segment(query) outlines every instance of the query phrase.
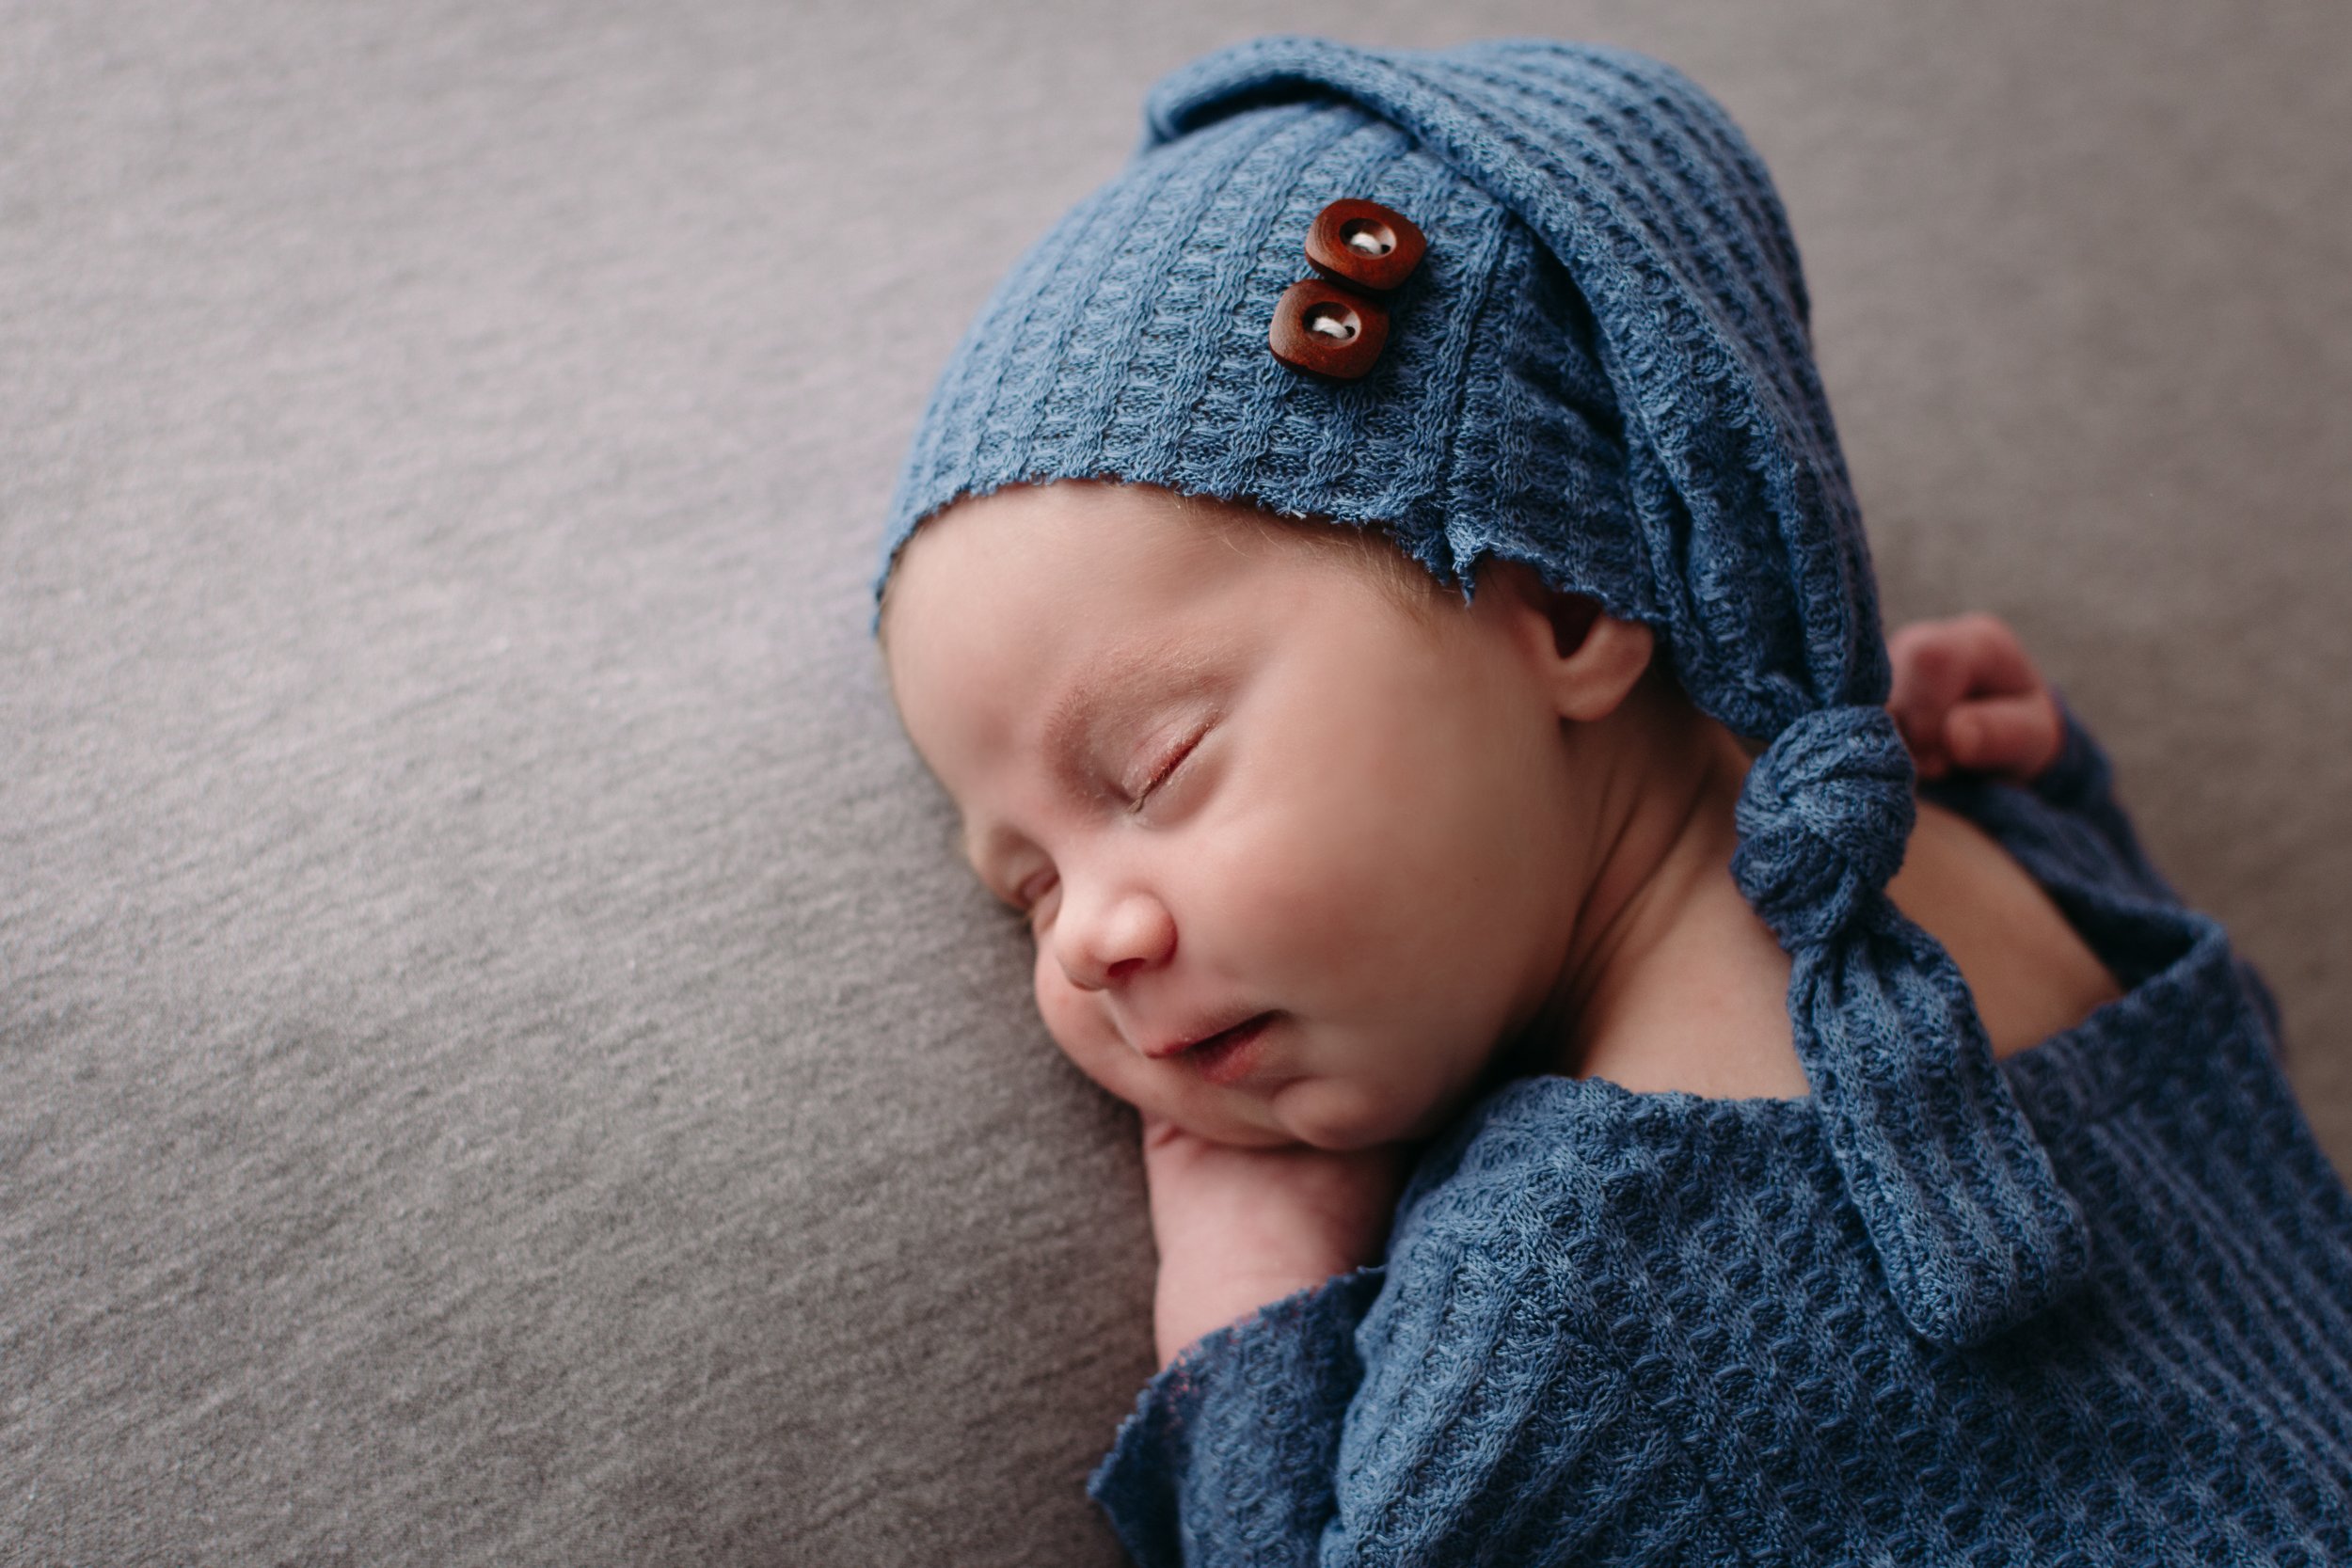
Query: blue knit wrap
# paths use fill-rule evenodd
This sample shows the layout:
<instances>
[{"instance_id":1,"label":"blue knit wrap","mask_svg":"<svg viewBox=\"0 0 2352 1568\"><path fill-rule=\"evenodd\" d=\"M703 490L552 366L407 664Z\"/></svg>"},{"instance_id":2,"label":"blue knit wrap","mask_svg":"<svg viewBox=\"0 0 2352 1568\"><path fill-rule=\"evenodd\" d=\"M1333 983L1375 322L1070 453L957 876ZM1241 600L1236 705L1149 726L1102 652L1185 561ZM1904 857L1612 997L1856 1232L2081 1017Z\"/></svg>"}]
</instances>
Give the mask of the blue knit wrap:
<instances>
[{"instance_id":1,"label":"blue knit wrap","mask_svg":"<svg viewBox=\"0 0 2352 1568\"><path fill-rule=\"evenodd\" d=\"M1739 734L1769 740L1740 801L1736 879L1793 957L1790 1010L1796 1044L1846 1182L1906 1321L1936 1342L1972 1344L2033 1314L2074 1285L2088 1263L2083 1223L2005 1084L1957 966L1884 896L1913 825L1913 768L1883 711L1890 676L1867 546L1807 337L1807 298L1784 213L1759 160L1716 103L1670 68L1625 51L1530 40L1386 54L1298 38L1225 49L1167 77L1150 95L1145 143L1125 169L1049 231L997 289L942 376L893 501L878 589L914 528L952 500L1014 483L1092 477L1143 483L1386 531L1442 580L1469 585L1481 562L1508 559L1653 629L1689 697ZM1388 346L1363 380L1328 384L1273 359L1265 337L1278 296L1305 273L1302 237L1317 212L1340 198L1366 198L1403 212L1427 234L1429 254L1391 301Z\"/></svg>"}]
</instances>

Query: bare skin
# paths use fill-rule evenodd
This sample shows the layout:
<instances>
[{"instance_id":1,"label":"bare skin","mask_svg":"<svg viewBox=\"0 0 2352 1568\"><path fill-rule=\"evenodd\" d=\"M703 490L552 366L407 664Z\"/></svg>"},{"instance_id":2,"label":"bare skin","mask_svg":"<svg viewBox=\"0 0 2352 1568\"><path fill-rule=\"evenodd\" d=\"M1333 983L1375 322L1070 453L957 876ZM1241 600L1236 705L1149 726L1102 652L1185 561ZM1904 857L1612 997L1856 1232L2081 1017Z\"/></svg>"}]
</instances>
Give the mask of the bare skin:
<instances>
[{"instance_id":1,"label":"bare skin","mask_svg":"<svg viewBox=\"0 0 2352 1568\"><path fill-rule=\"evenodd\" d=\"M1787 1020L1788 959L1726 876L1733 839L1729 806L1748 762L1735 740L1698 730L1693 744L1711 756L1681 815L1666 809L1629 825L1622 849L1594 900L1616 911L1555 1009L1567 1040L1548 1069L1605 1078L1635 1091L1677 1090L1722 1098L1801 1096L1807 1091ZM1211 1144L1148 1117L1143 1145L1161 1263L1154 1337L1164 1364L1199 1338L1290 1293L1378 1258L1405 1164L1393 1148L1343 1156L1296 1149L1282 1157ZM2038 885L1980 828L1924 800L1905 862L1887 892L1899 908L1945 944L1969 982L1997 1059L2075 1024L2120 993L2116 983ZM1926 774L1976 771L2028 782L2054 761L2063 737L2056 702L2006 626L1987 616L1909 626L1890 640L1897 673L1891 709Z\"/></svg>"},{"instance_id":2,"label":"bare skin","mask_svg":"<svg viewBox=\"0 0 2352 1568\"><path fill-rule=\"evenodd\" d=\"M1057 485L964 503L919 533L899 566L883 623L894 684L911 735L960 806L982 879L1032 914L1039 1007L1057 1044L1104 1086L1138 1106L1162 1265L1156 1320L1163 1355L1278 1297L1378 1257L1407 1145L1440 1125L1497 1069L1606 1076L1629 1088L1741 1097L1804 1094L1786 1010L1788 961L1728 875L1745 750L1651 670L1652 633L1508 568L1483 575L1476 601L1401 596L1370 555L1334 553L1142 487ZM1892 897L1953 952L1999 1054L2025 1049L2115 995L2113 982L2021 867L1966 821L1927 806ZM1897 644L1896 717L1924 764L2032 774L2057 752L2056 705L1999 624L1972 619ZM1235 1066L1206 1068L1193 1042L1244 1028Z\"/></svg>"},{"instance_id":3,"label":"bare skin","mask_svg":"<svg viewBox=\"0 0 2352 1568\"><path fill-rule=\"evenodd\" d=\"M1730 734L1653 686L1648 699L1663 709L1648 742L1661 748L1661 763L1648 775L1689 778L1687 799L1658 800L1625 816L1625 842L1596 880L1587 919L1605 934L1565 978L1551 1030L1568 1043L1553 1070L1609 1079L1636 1092L1675 1089L1722 1098L1796 1097L1806 1093L1787 1015L1789 959L1729 879L1728 864L1738 840L1731 816L1749 762ZM2118 993L2114 982L2037 883L1982 829L1940 806L1923 800L1903 864L1887 890L1895 904L1946 946L1969 982L1996 1057L2010 1055L2072 1025Z\"/></svg>"}]
</instances>

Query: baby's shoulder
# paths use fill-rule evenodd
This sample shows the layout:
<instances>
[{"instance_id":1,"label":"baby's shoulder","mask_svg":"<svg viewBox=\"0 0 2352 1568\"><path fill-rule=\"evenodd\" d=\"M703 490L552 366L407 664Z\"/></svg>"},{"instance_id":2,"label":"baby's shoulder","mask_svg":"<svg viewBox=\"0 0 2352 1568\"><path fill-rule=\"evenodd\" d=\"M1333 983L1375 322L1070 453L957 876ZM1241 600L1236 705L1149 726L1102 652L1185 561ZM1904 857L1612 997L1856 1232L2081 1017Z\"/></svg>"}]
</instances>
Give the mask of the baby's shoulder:
<instances>
[{"instance_id":1,"label":"baby's shoulder","mask_svg":"<svg viewBox=\"0 0 2352 1568\"><path fill-rule=\"evenodd\" d=\"M1645 981L1617 998L1583 1047L1574 1070L1639 1092L1677 1091L1712 1098L1802 1098L1809 1087L1797 1055L1788 1013L1789 960L1772 935L1730 884L1727 871L1716 898L1694 901L1682 927L1670 934ZM2122 993L2118 983L2084 936L2029 870L1991 834L1955 811L1923 800L1903 865L1886 890L1895 906L1946 948L1969 987L1996 1057L2009 1056L2076 1024Z\"/></svg>"},{"instance_id":2,"label":"baby's shoulder","mask_svg":"<svg viewBox=\"0 0 2352 1568\"><path fill-rule=\"evenodd\" d=\"M2074 1026L2122 993L2116 977L2042 883L1993 835L1960 813L1923 800L1904 864L1886 891L1899 909L1940 942L1957 963L1974 996L1995 1057L2006 1057Z\"/></svg>"}]
</instances>

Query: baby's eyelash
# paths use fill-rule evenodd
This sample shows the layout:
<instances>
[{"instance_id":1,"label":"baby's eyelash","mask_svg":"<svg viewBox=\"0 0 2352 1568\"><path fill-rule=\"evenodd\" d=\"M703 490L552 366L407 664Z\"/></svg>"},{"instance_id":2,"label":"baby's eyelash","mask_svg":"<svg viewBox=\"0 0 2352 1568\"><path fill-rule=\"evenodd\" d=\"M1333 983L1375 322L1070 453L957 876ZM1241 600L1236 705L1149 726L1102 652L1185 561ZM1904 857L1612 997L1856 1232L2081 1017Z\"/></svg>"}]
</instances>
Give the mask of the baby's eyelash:
<instances>
[{"instance_id":1,"label":"baby's eyelash","mask_svg":"<svg viewBox=\"0 0 2352 1568\"><path fill-rule=\"evenodd\" d=\"M1016 891L1013 908L1023 922L1034 925L1040 909L1057 884L1057 877L1049 873L1034 882L1034 892L1027 886Z\"/></svg>"},{"instance_id":2,"label":"baby's eyelash","mask_svg":"<svg viewBox=\"0 0 2352 1568\"><path fill-rule=\"evenodd\" d=\"M1130 804L1130 810L1139 810L1154 792L1159 789L1190 756L1206 734L1208 726L1204 724L1191 732L1156 765L1148 779L1135 793Z\"/></svg>"}]
</instances>

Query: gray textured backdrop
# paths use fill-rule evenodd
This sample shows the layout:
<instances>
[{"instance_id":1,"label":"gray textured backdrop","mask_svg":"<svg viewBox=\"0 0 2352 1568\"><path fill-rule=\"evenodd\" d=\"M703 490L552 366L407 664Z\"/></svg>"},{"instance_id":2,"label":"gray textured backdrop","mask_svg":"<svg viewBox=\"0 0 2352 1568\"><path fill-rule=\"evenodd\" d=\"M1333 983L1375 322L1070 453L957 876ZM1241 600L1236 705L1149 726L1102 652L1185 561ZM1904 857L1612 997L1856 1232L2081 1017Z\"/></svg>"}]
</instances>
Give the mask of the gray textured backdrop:
<instances>
[{"instance_id":1,"label":"gray textured backdrop","mask_svg":"<svg viewBox=\"0 0 2352 1568\"><path fill-rule=\"evenodd\" d=\"M1814 282L1820 351L1899 617L1981 605L2010 615L2109 745L2159 862L2230 925L2284 998L2295 1077L2335 1160L2352 1164L2352 7L2149 0L1684 4L899 5L0 1L0 1563L1106 1563L1116 1557L1078 1485L1149 1368L1150 1251L1126 1121L1057 1063L1026 1012L1020 936L948 859L946 816L895 733L865 636L863 591L881 505L931 372L1015 251L1125 155L1145 84L1195 52L1264 29L1407 44L1519 31L1603 38L1663 54L1724 97L1779 173Z\"/></svg>"}]
</instances>

